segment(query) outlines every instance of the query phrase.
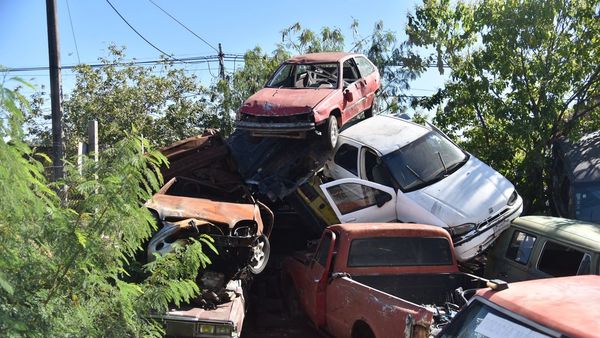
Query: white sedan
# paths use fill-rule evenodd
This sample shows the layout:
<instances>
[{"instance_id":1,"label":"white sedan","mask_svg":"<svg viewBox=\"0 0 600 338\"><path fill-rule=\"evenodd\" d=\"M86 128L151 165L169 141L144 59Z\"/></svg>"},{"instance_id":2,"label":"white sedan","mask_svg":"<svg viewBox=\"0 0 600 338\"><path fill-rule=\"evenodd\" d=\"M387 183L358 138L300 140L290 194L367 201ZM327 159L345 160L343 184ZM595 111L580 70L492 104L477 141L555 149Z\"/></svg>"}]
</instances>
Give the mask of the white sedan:
<instances>
[{"instance_id":1,"label":"white sedan","mask_svg":"<svg viewBox=\"0 0 600 338\"><path fill-rule=\"evenodd\" d=\"M367 119L341 132L333 158L325 164L325 175L335 180L320 187L342 223L363 222L411 222L429 224L446 228L453 238L457 257L460 261L466 261L476 256L488 247L522 211L523 201L510 181L474 156L463 151L441 132L432 126L426 127L406 120L389 116L376 116Z\"/></svg>"}]
</instances>

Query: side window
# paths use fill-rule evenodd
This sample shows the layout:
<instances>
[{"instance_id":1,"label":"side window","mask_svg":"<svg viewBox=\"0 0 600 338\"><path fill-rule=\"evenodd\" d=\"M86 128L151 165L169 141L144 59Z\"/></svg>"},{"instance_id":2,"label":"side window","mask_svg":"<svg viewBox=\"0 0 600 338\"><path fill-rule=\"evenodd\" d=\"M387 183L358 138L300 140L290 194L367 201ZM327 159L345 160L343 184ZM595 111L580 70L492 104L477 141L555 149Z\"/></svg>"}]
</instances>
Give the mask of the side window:
<instances>
[{"instance_id":1,"label":"side window","mask_svg":"<svg viewBox=\"0 0 600 338\"><path fill-rule=\"evenodd\" d=\"M316 253L315 254L315 261L322 266L325 267L326 263L327 257L331 243L331 235L328 231L322 240Z\"/></svg>"},{"instance_id":2,"label":"side window","mask_svg":"<svg viewBox=\"0 0 600 338\"><path fill-rule=\"evenodd\" d=\"M343 67L343 75L344 85L347 85L352 83L358 80L360 76L359 75L358 69L353 59L349 59L344 62Z\"/></svg>"},{"instance_id":3,"label":"side window","mask_svg":"<svg viewBox=\"0 0 600 338\"><path fill-rule=\"evenodd\" d=\"M367 180L373 182L387 186L393 187L392 182L389 175L387 170L384 166L380 159L372 150L363 148L365 149L364 154L364 166L365 172L364 174Z\"/></svg>"},{"instance_id":4,"label":"side window","mask_svg":"<svg viewBox=\"0 0 600 338\"><path fill-rule=\"evenodd\" d=\"M538 265L538 270L539 270L553 276L558 277L576 275L579 269L584 256L583 252L565 246L551 241L547 241L544 246Z\"/></svg>"},{"instance_id":5,"label":"side window","mask_svg":"<svg viewBox=\"0 0 600 338\"><path fill-rule=\"evenodd\" d=\"M355 175L358 175L357 164L358 152L358 148L348 144L344 144L339 147L334 157L334 162Z\"/></svg>"},{"instance_id":6,"label":"side window","mask_svg":"<svg viewBox=\"0 0 600 338\"><path fill-rule=\"evenodd\" d=\"M360 71L361 76L364 77L374 72L376 70L375 69L371 63L365 58L361 56L359 56L355 58L356 62Z\"/></svg>"},{"instance_id":7,"label":"side window","mask_svg":"<svg viewBox=\"0 0 600 338\"><path fill-rule=\"evenodd\" d=\"M511 259L522 264L527 264L531 255L536 238L535 236L519 231L515 231L510 242L505 257Z\"/></svg>"},{"instance_id":8,"label":"side window","mask_svg":"<svg viewBox=\"0 0 600 338\"><path fill-rule=\"evenodd\" d=\"M327 189L337 207L342 215L357 211L378 204L378 201L388 201L392 199L392 196L385 192L366 186L356 183L345 183L328 187Z\"/></svg>"}]
</instances>

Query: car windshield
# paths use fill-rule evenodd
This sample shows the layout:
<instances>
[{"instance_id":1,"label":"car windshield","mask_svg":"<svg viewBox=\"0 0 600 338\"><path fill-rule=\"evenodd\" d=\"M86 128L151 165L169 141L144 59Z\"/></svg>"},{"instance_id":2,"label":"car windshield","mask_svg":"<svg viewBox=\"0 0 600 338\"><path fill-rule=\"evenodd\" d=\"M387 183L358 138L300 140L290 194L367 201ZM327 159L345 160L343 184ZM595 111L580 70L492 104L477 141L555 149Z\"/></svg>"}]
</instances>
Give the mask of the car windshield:
<instances>
[{"instance_id":1,"label":"car windshield","mask_svg":"<svg viewBox=\"0 0 600 338\"><path fill-rule=\"evenodd\" d=\"M577 183L574 190L575 204L575 219L594 222L600 222L600 183Z\"/></svg>"},{"instance_id":2,"label":"car windshield","mask_svg":"<svg viewBox=\"0 0 600 338\"><path fill-rule=\"evenodd\" d=\"M437 338L493 338L522 337L541 338L550 336L540 332L524 323L497 310L475 299L468 307L462 310L459 314L441 333Z\"/></svg>"},{"instance_id":3,"label":"car windshield","mask_svg":"<svg viewBox=\"0 0 600 338\"><path fill-rule=\"evenodd\" d=\"M318 63L302 64L286 63L279 67L265 87L286 88L338 88L338 63Z\"/></svg>"},{"instance_id":4,"label":"car windshield","mask_svg":"<svg viewBox=\"0 0 600 338\"><path fill-rule=\"evenodd\" d=\"M445 177L462 166L467 161L468 156L452 143L445 138L434 132L429 132L407 145L393 152L382 157L382 159L395 180L403 191L412 191L436 182Z\"/></svg>"}]
</instances>

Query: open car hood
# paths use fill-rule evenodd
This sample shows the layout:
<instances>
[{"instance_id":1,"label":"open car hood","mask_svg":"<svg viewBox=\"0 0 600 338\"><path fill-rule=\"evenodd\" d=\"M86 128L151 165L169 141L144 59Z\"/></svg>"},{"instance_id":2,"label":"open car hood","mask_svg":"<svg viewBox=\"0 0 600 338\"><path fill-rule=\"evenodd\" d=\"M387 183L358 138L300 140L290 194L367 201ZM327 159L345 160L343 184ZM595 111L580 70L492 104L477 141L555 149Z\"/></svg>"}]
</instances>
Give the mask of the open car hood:
<instances>
[{"instance_id":1,"label":"open car hood","mask_svg":"<svg viewBox=\"0 0 600 338\"><path fill-rule=\"evenodd\" d=\"M196 218L222 224L228 224L229 228L233 228L239 221L246 220L255 220L259 225L259 229L262 229L262 223L259 209L256 205L224 202L218 202L206 199L166 195L162 194L155 194L150 201L146 202L146 207L156 211L161 219L170 218Z\"/></svg>"}]
</instances>

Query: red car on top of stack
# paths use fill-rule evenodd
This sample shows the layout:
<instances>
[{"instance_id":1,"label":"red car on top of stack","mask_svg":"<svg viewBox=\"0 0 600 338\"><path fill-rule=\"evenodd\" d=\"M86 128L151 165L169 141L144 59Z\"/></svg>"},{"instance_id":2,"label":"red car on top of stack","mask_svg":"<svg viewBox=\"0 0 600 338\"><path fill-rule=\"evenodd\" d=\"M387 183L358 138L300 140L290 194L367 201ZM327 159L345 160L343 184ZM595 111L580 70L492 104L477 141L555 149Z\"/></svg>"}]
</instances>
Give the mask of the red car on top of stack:
<instances>
[{"instance_id":1,"label":"red car on top of stack","mask_svg":"<svg viewBox=\"0 0 600 338\"><path fill-rule=\"evenodd\" d=\"M308 132L314 131L323 135L325 143L332 149L336 146L339 128L348 121L364 111L367 118L371 116L375 94L380 86L380 75L375 65L362 54L338 52L325 52L308 54L292 57L280 65L263 88L247 99L240 109L236 128L250 131L253 136L264 137L281 137L304 138Z\"/></svg>"}]
</instances>

